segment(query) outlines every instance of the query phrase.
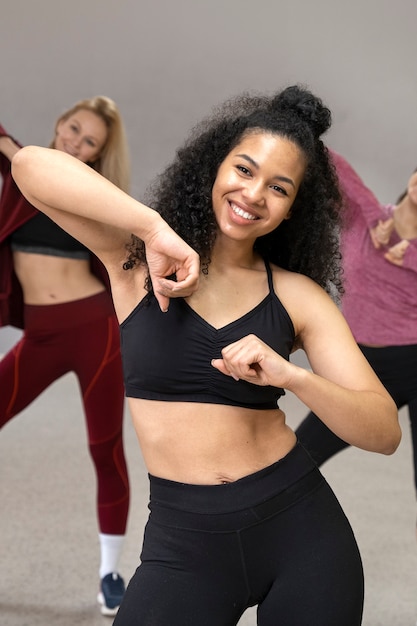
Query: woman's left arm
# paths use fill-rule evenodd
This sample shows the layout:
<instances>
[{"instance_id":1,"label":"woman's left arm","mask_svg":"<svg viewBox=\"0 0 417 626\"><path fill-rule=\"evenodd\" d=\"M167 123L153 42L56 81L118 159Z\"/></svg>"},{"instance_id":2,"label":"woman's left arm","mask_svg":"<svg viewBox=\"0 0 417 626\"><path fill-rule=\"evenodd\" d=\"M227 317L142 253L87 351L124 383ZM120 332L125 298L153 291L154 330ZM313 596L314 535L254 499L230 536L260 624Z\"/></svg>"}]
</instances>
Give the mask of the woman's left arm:
<instances>
[{"instance_id":1,"label":"woman's left arm","mask_svg":"<svg viewBox=\"0 0 417 626\"><path fill-rule=\"evenodd\" d=\"M346 321L336 305L322 289L304 277L298 277L304 282L303 299L308 298L309 306L303 309L298 305L297 311L300 342L307 355L312 371L294 367L286 389L291 391L303 402L339 437L350 444L368 450L388 454L394 453L401 439L401 431L398 420L398 412L394 402L359 349Z\"/></svg>"},{"instance_id":2,"label":"woman's left arm","mask_svg":"<svg viewBox=\"0 0 417 626\"><path fill-rule=\"evenodd\" d=\"M386 260L393 264L413 271L417 273L417 246L415 241L401 240L400 242L391 247L385 252L384 256Z\"/></svg>"},{"instance_id":3,"label":"woman's left arm","mask_svg":"<svg viewBox=\"0 0 417 626\"><path fill-rule=\"evenodd\" d=\"M222 350L222 359L214 361L213 365L226 374L255 384L282 387L292 392L328 426L336 435L350 444L367 450L391 455L399 445L401 433L395 404L359 349L344 318L337 307L323 290L307 278L299 276L293 281L293 286L285 296L285 305L293 320L299 339L299 344L306 352L312 371L288 362L252 334ZM303 303L298 297L302 293Z\"/></svg>"}]
</instances>

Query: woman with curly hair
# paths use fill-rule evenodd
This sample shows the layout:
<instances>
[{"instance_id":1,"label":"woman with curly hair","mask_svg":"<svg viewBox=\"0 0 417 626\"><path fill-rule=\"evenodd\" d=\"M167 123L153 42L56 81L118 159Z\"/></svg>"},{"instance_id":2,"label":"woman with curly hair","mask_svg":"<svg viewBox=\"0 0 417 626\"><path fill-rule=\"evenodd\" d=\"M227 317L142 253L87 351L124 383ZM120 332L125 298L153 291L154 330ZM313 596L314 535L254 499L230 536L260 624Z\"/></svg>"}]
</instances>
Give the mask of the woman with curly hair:
<instances>
[{"instance_id":1,"label":"woman with curly hair","mask_svg":"<svg viewBox=\"0 0 417 626\"><path fill-rule=\"evenodd\" d=\"M394 453L401 438L396 407L360 352L330 293L340 292L338 240L340 197L336 178L320 136L330 126L330 112L315 95L295 85L273 96L245 96L229 102L195 130L153 189L149 207L134 200L67 155L34 147L24 148L14 159L14 176L26 197L97 254L108 270L121 331L125 386L133 420L150 478L150 514L145 532L140 564L127 589L115 621L116 626L215 626L236 624L247 607L257 605L258 625L312 626L355 626L361 623L363 600L363 574L359 552L350 526L334 494L287 424L278 403L287 389L318 414L330 428L356 446L386 454ZM290 353L302 347L311 361L312 372L289 362Z\"/></svg>"},{"instance_id":2,"label":"woman with curly hair","mask_svg":"<svg viewBox=\"0 0 417 626\"><path fill-rule=\"evenodd\" d=\"M0 326L11 325L23 329L23 336L0 362L0 428L28 407L50 384L71 370L78 378L87 426L89 450L95 467L97 479L97 512L101 560L99 567L100 587L98 596L102 613L112 616L116 613L125 589L124 581L118 572L118 564L126 529L129 505L129 483L123 447L123 431L124 391L118 324L108 286L108 278L104 267L90 251L27 201L16 186L11 175L11 160L21 147L0 125L0 171L3 181L0 203ZM51 149L69 154L98 172L125 191L129 188L130 168L127 143L120 111L114 101L104 96L96 96L76 103L57 118Z\"/></svg>"}]
</instances>

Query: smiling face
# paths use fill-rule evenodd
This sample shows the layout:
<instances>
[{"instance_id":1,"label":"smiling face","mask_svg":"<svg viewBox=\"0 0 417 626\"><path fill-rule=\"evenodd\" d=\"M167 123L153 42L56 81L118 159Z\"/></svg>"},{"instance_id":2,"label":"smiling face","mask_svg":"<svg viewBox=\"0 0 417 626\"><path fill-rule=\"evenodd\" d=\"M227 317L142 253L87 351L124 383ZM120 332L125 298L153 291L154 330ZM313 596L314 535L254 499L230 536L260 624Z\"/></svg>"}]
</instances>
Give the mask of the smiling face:
<instances>
[{"instance_id":1,"label":"smiling face","mask_svg":"<svg viewBox=\"0 0 417 626\"><path fill-rule=\"evenodd\" d=\"M67 118L62 120L57 124L54 145L56 149L63 151L75 157L85 163L94 163L99 157L108 137L108 131L105 123L101 117L86 109L80 109Z\"/></svg>"},{"instance_id":2,"label":"smiling face","mask_svg":"<svg viewBox=\"0 0 417 626\"><path fill-rule=\"evenodd\" d=\"M272 231L288 216L304 174L306 163L303 154L293 142L279 136L260 131L247 134L235 148L231 151L220 165L212 191L212 203L220 233L234 239L255 241L255 239Z\"/></svg>"}]
</instances>

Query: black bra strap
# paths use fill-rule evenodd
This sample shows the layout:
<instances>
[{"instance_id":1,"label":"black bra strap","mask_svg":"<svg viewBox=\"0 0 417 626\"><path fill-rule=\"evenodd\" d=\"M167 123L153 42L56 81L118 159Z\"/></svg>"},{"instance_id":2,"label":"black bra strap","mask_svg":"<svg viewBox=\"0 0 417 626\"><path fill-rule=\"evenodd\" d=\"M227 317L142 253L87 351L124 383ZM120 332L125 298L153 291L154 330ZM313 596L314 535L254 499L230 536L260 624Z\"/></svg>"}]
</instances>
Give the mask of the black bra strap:
<instances>
[{"instance_id":1,"label":"black bra strap","mask_svg":"<svg viewBox=\"0 0 417 626\"><path fill-rule=\"evenodd\" d=\"M274 294L274 288L272 271L268 260L264 259L265 266L267 274L269 290L271 294Z\"/></svg>"}]
</instances>

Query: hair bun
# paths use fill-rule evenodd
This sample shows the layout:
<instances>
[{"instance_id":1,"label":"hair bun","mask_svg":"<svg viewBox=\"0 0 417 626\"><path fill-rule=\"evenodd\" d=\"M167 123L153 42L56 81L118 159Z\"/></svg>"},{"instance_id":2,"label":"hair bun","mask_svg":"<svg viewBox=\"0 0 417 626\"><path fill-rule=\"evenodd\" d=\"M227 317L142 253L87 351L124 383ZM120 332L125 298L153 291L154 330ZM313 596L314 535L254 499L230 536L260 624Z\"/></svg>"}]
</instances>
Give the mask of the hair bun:
<instances>
[{"instance_id":1,"label":"hair bun","mask_svg":"<svg viewBox=\"0 0 417 626\"><path fill-rule=\"evenodd\" d=\"M293 85L286 88L274 97L271 104L272 108L278 111L293 111L302 120L310 126L315 137L319 137L329 129L331 125L331 112L323 103L321 99L314 95L308 90L297 85Z\"/></svg>"}]
</instances>

